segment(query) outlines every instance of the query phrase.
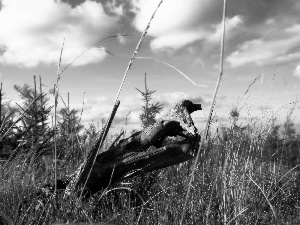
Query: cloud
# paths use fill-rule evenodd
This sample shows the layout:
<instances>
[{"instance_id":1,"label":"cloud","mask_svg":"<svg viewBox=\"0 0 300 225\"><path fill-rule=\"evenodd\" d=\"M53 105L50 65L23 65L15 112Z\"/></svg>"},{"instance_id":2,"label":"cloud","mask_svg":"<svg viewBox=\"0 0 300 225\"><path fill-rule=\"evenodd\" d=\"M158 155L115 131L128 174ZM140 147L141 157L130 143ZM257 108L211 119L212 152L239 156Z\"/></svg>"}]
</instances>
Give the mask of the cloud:
<instances>
[{"instance_id":1,"label":"cloud","mask_svg":"<svg viewBox=\"0 0 300 225\"><path fill-rule=\"evenodd\" d=\"M300 26L292 26L285 30L281 30L278 28L271 30L269 34L261 38L246 41L242 44L233 52L227 57L226 61L233 67L239 67L248 64L254 64L262 66L265 65L272 65L282 63L286 63L293 62L300 59L300 49L299 45L300 41Z\"/></svg>"},{"instance_id":2,"label":"cloud","mask_svg":"<svg viewBox=\"0 0 300 225\"><path fill-rule=\"evenodd\" d=\"M120 4L118 4L116 0L111 0L113 1L108 1L105 5L105 6L109 12L113 13L117 15L122 16L124 12L124 5Z\"/></svg>"},{"instance_id":3,"label":"cloud","mask_svg":"<svg viewBox=\"0 0 300 225\"><path fill-rule=\"evenodd\" d=\"M289 0L285 1L277 0L264 0L258 1L244 0L233 3L228 2L227 7L226 32L226 46L227 62L233 67L238 67L253 64L262 66L267 65L274 65L288 63L294 63L300 60L300 26L295 24L300 24L300 4L298 0ZM222 26L220 22L222 15L222 1L214 0L179 0L171 2L165 1L163 2L151 24L148 34L151 38L150 45L153 51L161 51L178 50L196 46L194 42L197 42L197 48L201 48L201 51L211 55L216 55L216 46L219 44L222 32ZM159 3L159 0L136 0L132 2L133 11L135 15L132 24L138 31L143 32L151 16Z\"/></svg>"},{"instance_id":4,"label":"cloud","mask_svg":"<svg viewBox=\"0 0 300 225\"><path fill-rule=\"evenodd\" d=\"M220 40L222 28L220 21L221 20L222 2L215 0L178 0L171 2L163 2L151 24L148 34L154 38L150 45L153 50L157 50L167 48L178 49L183 47L196 41L203 40L211 43L215 43ZM142 0L140 1L134 1L134 5L135 9L134 12L136 16L133 23L136 29L143 32L150 18L157 6L159 1L152 1ZM242 24L242 17L237 15L236 15L226 19L228 36L227 41L234 33L234 29Z\"/></svg>"},{"instance_id":5,"label":"cloud","mask_svg":"<svg viewBox=\"0 0 300 225\"><path fill-rule=\"evenodd\" d=\"M100 3L87 1L73 8L68 4L60 1L48 0L25 0L21 1L17 0L2 0L2 8L0 12L0 48L1 50L0 63L11 64L28 67L34 67L41 63L49 64L50 63L57 63L64 38L65 38L65 45L63 53L63 62L68 63L94 43L111 34L117 27L118 17L108 16ZM91 50L77 60L77 65L81 65L98 62L105 57L105 52L98 50Z\"/></svg>"},{"instance_id":6,"label":"cloud","mask_svg":"<svg viewBox=\"0 0 300 225\"><path fill-rule=\"evenodd\" d=\"M112 110L114 101L112 98L103 97L103 96L96 99L89 99L86 101L84 110L82 118L83 122L99 121L103 118L108 119ZM115 123L125 123L126 116L129 114L128 121L135 124L139 123L139 115L141 112L141 108L143 103L139 94L134 96L130 96L122 99L114 120Z\"/></svg>"},{"instance_id":7,"label":"cloud","mask_svg":"<svg viewBox=\"0 0 300 225\"><path fill-rule=\"evenodd\" d=\"M200 39L203 39L205 35L205 32L204 32L200 29L196 30L192 30L184 32L180 31L173 31L172 33L163 35L156 38L151 42L151 48L155 50L163 48L171 48L176 49L181 48L186 45Z\"/></svg>"},{"instance_id":8,"label":"cloud","mask_svg":"<svg viewBox=\"0 0 300 225\"><path fill-rule=\"evenodd\" d=\"M261 0L257 1L249 0L241 0L233 2L227 1L227 14L230 16L239 14L245 16L245 22L247 26L254 26L258 25L259 26L263 23L270 18L274 17L282 19L287 19L287 11L290 17L298 17L299 1L297 0L284 0L286 1L278 0Z\"/></svg>"},{"instance_id":9,"label":"cloud","mask_svg":"<svg viewBox=\"0 0 300 225\"><path fill-rule=\"evenodd\" d=\"M139 93L135 95L127 96L121 99L120 98L121 103L116 114L114 121L115 124L125 124L126 118L127 116L128 123L132 124L137 125L141 124L139 116L142 112L142 107L144 104ZM110 115L111 111L113 107L114 99L105 97L102 96L95 99L87 99L85 103L82 117L82 121L86 123L93 120L94 122L99 121L103 118L107 119ZM163 109L159 115L156 116L159 118L165 114L170 108L183 99L188 99L195 103L202 104L203 107L209 103L201 97L199 93L172 92L173 93L154 94L152 97L151 103L159 102L163 105ZM76 107L81 111L82 104Z\"/></svg>"},{"instance_id":10,"label":"cloud","mask_svg":"<svg viewBox=\"0 0 300 225\"><path fill-rule=\"evenodd\" d=\"M211 14L216 14L216 6L219 5L219 1L213 0L176 0L178 1L167 2L163 2L151 24L148 34L154 38L151 43L152 49L170 48L177 49L198 40L207 39L210 35L214 35L215 30L218 26L212 27L206 22L211 19ZM133 3L135 10L133 10L136 15L135 19L133 20L133 24L136 29L142 32L145 28L158 4L159 0L153 1L141 0L139 1L133 1ZM216 26L219 22L213 24Z\"/></svg>"},{"instance_id":11,"label":"cloud","mask_svg":"<svg viewBox=\"0 0 300 225\"><path fill-rule=\"evenodd\" d=\"M264 66L285 64L295 65L300 59L300 24L299 26L300 20L299 16L300 10L300 5L299 1L293 0L288 0L284 2L277 0L271 1L267 0L251 2L247 0L241 0L231 7L229 7L229 14L238 13L242 15L244 25L239 37L236 39L235 46L231 45L231 53L225 58L231 67L235 68L247 65L253 65ZM297 74L297 67L294 71L294 76Z\"/></svg>"},{"instance_id":12,"label":"cloud","mask_svg":"<svg viewBox=\"0 0 300 225\"><path fill-rule=\"evenodd\" d=\"M231 18L226 18L225 29L226 36L226 40L230 39L232 36L236 35L236 32L233 32L243 24L243 20L241 16L239 15L237 15ZM216 43L220 42L222 35L222 23L219 24L214 26L215 27L215 31L208 36L207 39L210 42Z\"/></svg>"},{"instance_id":13,"label":"cloud","mask_svg":"<svg viewBox=\"0 0 300 225\"><path fill-rule=\"evenodd\" d=\"M293 75L294 73L294 77L295 76L299 78L300 78L300 65L296 65L298 66L295 68Z\"/></svg>"},{"instance_id":14,"label":"cloud","mask_svg":"<svg viewBox=\"0 0 300 225\"><path fill-rule=\"evenodd\" d=\"M202 107L207 105L208 103L208 99L204 99L199 93L191 92L190 93L184 92L169 92L153 96L153 102L161 102L159 103L163 104L163 109L159 116L161 116L164 114L173 106L178 102L184 99L187 99L191 101L196 104L202 104Z\"/></svg>"}]
</instances>

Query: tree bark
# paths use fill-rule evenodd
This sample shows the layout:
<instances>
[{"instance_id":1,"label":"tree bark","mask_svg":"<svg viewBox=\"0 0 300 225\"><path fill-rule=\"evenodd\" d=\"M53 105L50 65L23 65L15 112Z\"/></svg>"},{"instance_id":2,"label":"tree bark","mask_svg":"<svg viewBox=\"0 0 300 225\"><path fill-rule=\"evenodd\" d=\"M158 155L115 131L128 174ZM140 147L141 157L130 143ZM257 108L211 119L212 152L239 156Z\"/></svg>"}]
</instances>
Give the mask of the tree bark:
<instances>
[{"instance_id":1,"label":"tree bark","mask_svg":"<svg viewBox=\"0 0 300 225\"><path fill-rule=\"evenodd\" d=\"M67 186L67 192L74 191L79 193L86 182L83 192L83 197L88 197L114 183L139 174L163 168L183 162L193 158L197 150L200 137L190 115L193 112L202 109L200 104L194 104L188 100L183 100L178 103L164 116L153 125L135 133L126 139L122 139L97 156L96 160L94 165L83 163L81 167L71 176ZM88 170L91 170L89 177L88 175Z\"/></svg>"}]
</instances>

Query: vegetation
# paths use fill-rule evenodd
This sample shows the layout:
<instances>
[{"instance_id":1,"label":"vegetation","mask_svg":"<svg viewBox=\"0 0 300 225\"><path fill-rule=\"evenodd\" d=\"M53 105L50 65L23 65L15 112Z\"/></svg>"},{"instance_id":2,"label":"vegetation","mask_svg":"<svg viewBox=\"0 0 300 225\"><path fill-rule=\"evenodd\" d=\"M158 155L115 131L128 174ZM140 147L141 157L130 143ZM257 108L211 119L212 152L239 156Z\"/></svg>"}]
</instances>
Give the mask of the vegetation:
<instances>
[{"instance_id":1,"label":"vegetation","mask_svg":"<svg viewBox=\"0 0 300 225\"><path fill-rule=\"evenodd\" d=\"M60 191L57 194L42 192L41 188L47 183L53 181L53 162L46 166L42 158L53 154L53 130L46 118L52 117L47 95L42 95L34 100L38 94L35 88L25 85L22 87L14 86L24 100L17 110L11 110L6 104L1 105L2 116L1 121L1 135L12 125L13 129L1 141L1 149L2 157L7 159L2 161L0 179L1 185L0 218L1 224L40 224L78 222L94 223L99 222L115 224L178 224L183 206L190 172L190 167L185 163L167 168L150 175L139 176L102 191L88 201L79 204L75 196L65 197ZM289 115L283 126L277 125L274 118L264 131L252 125L243 126L239 125L239 111L235 108L230 112L231 126L219 127L218 132L209 135L209 139L201 151L200 163L197 168L183 224L299 224L300 203L299 142ZM59 111L57 139L59 165L58 163L59 178L65 177L79 165L97 133L93 123L87 130L81 125L78 111L71 109L67 106ZM162 107L159 103L150 105L151 95L155 92L149 90L145 82L145 92L141 91L145 105L142 109L141 120L145 127L149 122L145 118L155 119L155 115ZM19 112L25 115L17 120ZM159 107L151 111L154 106Z\"/></svg>"},{"instance_id":2,"label":"vegetation","mask_svg":"<svg viewBox=\"0 0 300 225\"><path fill-rule=\"evenodd\" d=\"M142 108L142 113L140 116L143 128L145 128L155 123L156 119L155 119L157 114L160 112L163 106L163 105L158 102L154 104L152 103L150 106L150 102L152 98L152 94L156 92L156 91L148 89L146 79L146 73L145 75L145 90L144 92L136 88L141 94L142 95L142 99L145 104Z\"/></svg>"},{"instance_id":3,"label":"vegetation","mask_svg":"<svg viewBox=\"0 0 300 225\"><path fill-rule=\"evenodd\" d=\"M54 180L54 163L52 159L55 144L58 150L58 178L67 177L82 161L97 133L95 126L92 124L86 129L81 125L77 110L71 109L68 103L59 113L57 130L53 130L49 123L49 117L53 118L47 96L37 89L34 78L34 88L26 84L22 87L14 86L24 101L17 110L3 103L2 83L0 91L0 152L1 156L0 189L0 224L102 223L107 224L179 224L183 208L191 172L189 162L166 168L151 176L146 177L140 176L117 184L99 192L87 201L79 202L76 195L65 196L60 191L56 193L40 190L48 183ZM200 152L200 160L196 168L184 219L184 224L300 224L300 173L299 169L300 155L300 147L299 135L296 134L291 117L294 107L289 113L285 122L281 127L273 117L270 124L258 127L253 124L243 126L239 125L240 114L236 108L231 111L231 126L220 126L217 133L210 133ZM145 105L140 117L144 127L151 125L162 106L160 103L150 104L151 96L155 91L148 90L145 78L145 92L138 90L142 94ZM124 80L136 54L140 48L156 11L155 11L138 44L124 76Z\"/></svg>"}]
</instances>

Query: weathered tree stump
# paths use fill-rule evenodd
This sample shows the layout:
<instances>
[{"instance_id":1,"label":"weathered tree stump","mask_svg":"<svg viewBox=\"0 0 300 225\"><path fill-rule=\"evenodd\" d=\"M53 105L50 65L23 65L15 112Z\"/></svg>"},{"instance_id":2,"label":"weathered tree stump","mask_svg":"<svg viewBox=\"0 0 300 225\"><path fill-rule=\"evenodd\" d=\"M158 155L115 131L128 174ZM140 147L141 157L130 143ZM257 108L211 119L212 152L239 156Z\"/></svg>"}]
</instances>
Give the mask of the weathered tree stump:
<instances>
[{"instance_id":1,"label":"weathered tree stump","mask_svg":"<svg viewBox=\"0 0 300 225\"><path fill-rule=\"evenodd\" d=\"M197 150L200 137L190 115L193 111L201 110L201 104L194 104L188 100L183 100L178 103L165 115L153 125L133 134L129 137L121 140L111 146L105 151L99 154L96 159L94 166L92 167L92 162L88 156L85 161L79 169L71 176L67 186L67 191L80 191L85 184L84 196L87 197L109 186L109 185L127 178L135 176L139 174L152 171L163 168L183 162L193 158ZM97 145L99 137L90 153L93 154ZM88 175L91 168L90 177Z\"/></svg>"}]
</instances>

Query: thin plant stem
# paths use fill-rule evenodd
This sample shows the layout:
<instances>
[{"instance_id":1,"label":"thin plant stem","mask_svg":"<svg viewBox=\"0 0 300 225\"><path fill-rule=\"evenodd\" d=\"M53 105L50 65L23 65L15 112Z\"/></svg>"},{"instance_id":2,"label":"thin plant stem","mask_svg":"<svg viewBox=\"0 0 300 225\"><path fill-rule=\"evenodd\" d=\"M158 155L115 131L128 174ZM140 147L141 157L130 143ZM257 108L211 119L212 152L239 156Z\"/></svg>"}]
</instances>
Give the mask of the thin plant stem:
<instances>
[{"instance_id":1,"label":"thin plant stem","mask_svg":"<svg viewBox=\"0 0 300 225\"><path fill-rule=\"evenodd\" d=\"M42 89L42 85L41 76L39 76L40 86L40 92L41 98L40 102L41 106L41 110L43 110L42 106L43 108L43 98ZM43 117L44 117L42 114L42 131L44 128L45 122Z\"/></svg>"},{"instance_id":2,"label":"thin plant stem","mask_svg":"<svg viewBox=\"0 0 300 225\"><path fill-rule=\"evenodd\" d=\"M54 178L55 192L54 192L56 195L57 187L57 165L56 163L57 159L56 161L57 155L57 94L56 94L58 90L57 89L56 85L54 85L55 94L55 98L54 115L54 157L55 161L54 164L55 162L54 169Z\"/></svg>"},{"instance_id":3,"label":"thin plant stem","mask_svg":"<svg viewBox=\"0 0 300 225\"><path fill-rule=\"evenodd\" d=\"M82 117L84 107L85 101L84 102L85 98L84 100L85 95L85 91L83 94L83 100L81 112L78 123L78 127L79 127Z\"/></svg>"},{"instance_id":4,"label":"thin plant stem","mask_svg":"<svg viewBox=\"0 0 300 225\"><path fill-rule=\"evenodd\" d=\"M54 141L55 139L54 150L54 171L54 180L55 188L54 192L56 196L57 188L57 131L57 110L58 98L59 88L60 72L60 68L62 59L62 55L64 46L65 39L64 39L60 54L57 70L57 82L55 86L55 105L54 120L55 134Z\"/></svg>"},{"instance_id":5,"label":"thin plant stem","mask_svg":"<svg viewBox=\"0 0 300 225\"><path fill-rule=\"evenodd\" d=\"M0 126L2 126L2 112L1 114L2 106L2 83L1 81L0 90Z\"/></svg>"},{"instance_id":6,"label":"thin plant stem","mask_svg":"<svg viewBox=\"0 0 300 225\"><path fill-rule=\"evenodd\" d=\"M120 86L115 100L115 104L116 104L119 98L119 96L126 78L129 71L137 54L140 49L143 42L148 31L150 27L150 25L157 11L161 4L162 4L163 0L161 0L149 21L146 28L143 33L140 39L132 56L130 60L124 75Z\"/></svg>"},{"instance_id":7,"label":"thin plant stem","mask_svg":"<svg viewBox=\"0 0 300 225\"><path fill-rule=\"evenodd\" d=\"M249 209L245 207L246 208L244 208L236 215L226 224L228 225L235 221L236 218L240 216Z\"/></svg>"},{"instance_id":8,"label":"thin plant stem","mask_svg":"<svg viewBox=\"0 0 300 225\"><path fill-rule=\"evenodd\" d=\"M212 185L212 189L210 194L210 198L207 211L206 212L206 224L208 225L209 219L210 210L212 203L214 189L216 188L216 185L219 178L219 176L221 172L221 167L219 167L219 169L214 181Z\"/></svg>"},{"instance_id":9,"label":"thin plant stem","mask_svg":"<svg viewBox=\"0 0 300 225\"><path fill-rule=\"evenodd\" d=\"M250 84L245 92L241 98L238 98L237 104L237 108L239 104L239 100L244 98L244 96L248 93L250 89L255 83L262 75L259 75L259 76L255 78L251 84ZM240 107L239 107L238 111L242 110L243 108L246 104L246 100L248 100L249 96L247 97L246 98L243 105Z\"/></svg>"},{"instance_id":10,"label":"thin plant stem","mask_svg":"<svg viewBox=\"0 0 300 225\"><path fill-rule=\"evenodd\" d=\"M266 195L263 190L251 177L247 175L248 177L261 192L266 200L266 201L271 209L274 217L275 219L276 224L280 225L281 224L279 220L278 216L275 209Z\"/></svg>"},{"instance_id":11,"label":"thin plant stem","mask_svg":"<svg viewBox=\"0 0 300 225\"><path fill-rule=\"evenodd\" d=\"M172 68L182 75L183 76L194 85L199 87L203 87L207 88L207 86L199 84L197 84L190 78L185 74L174 66L170 64L160 60L154 58L146 57L134 57L137 59L146 59L158 62L163 64Z\"/></svg>"},{"instance_id":12,"label":"thin plant stem","mask_svg":"<svg viewBox=\"0 0 300 225\"><path fill-rule=\"evenodd\" d=\"M222 19L223 23L222 27L223 27L221 42L220 64L220 72L218 80L216 85L212 102L210 108L209 116L206 124L203 136L201 137L201 141L199 145L198 151L195 159L188 187L185 200L181 217L180 224L181 225L183 224L187 203L189 197L190 191L194 177L194 175L198 161L201 149L205 141L207 140L209 128L210 127L212 115L217 95L222 78L223 72L224 51L225 30L226 7L226 0L224 0L223 9L223 17Z\"/></svg>"},{"instance_id":13,"label":"thin plant stem","mask_svg":"<svg viewBox=\"0 0 300 225\"><path fill-rule=\"evenodd\" d=\"M116 96L112 112L111 113L110 118L105 127L104 130L103 136L101 138L100 144L94 159L93 158L93 163L90 170L83 187L79 198L80 199L82 195L86 185L87 181L88 180L95 162L97 154L99 150L102 146L109 130L113 120L114 116L119 105L120 104L119 97L121 91L126 78L129 71L138 52L141 47L141 46L150 27L151 22L153 19L157 11L161 4L162 4L163 0L161 0L149 21L146 28L142 34L142 35L131 58L128 65L122 80L118 91Z\"/></svg>"},{"instance_id":14,"label":"thin plant stem","mask_svg":"<svg viewBox=\"0 0 300 225\"><path fill-rule=\"evenodd\" d=\"M114 107L109 119L106 124L105 126L103 135L100 141L100 144L95 155L93 159L93 162L90 169L84 184L81 190L80 196L79 196L78 200L78 204L79 206L79 201L81 198L85 188L88 180L91 174L93 168L96 161L97 156L99 149L101 149L102 146L104 142L105 138L102 138L106 136L109 130L108 127L110 127L112 123L117 110L119 106L120 102L118 101L116 105Z\"/></svg>"},{"instance_id":15,"label":"thin plant stem","mask_svg":"<svg viewBox=\"0 0 300 225\"><path fill-rule=\"evenodd\" d=\"M190 78L184 73L174 66L168 63L161 60L156 59L154 58L142 56L137 57L136 55L135 59L150 60L158 62L163 64L169 67L170 67L175 70L183 76L194 85L200 87L208 88L207 87L207 86L199 84L197 84ZM126 56L119 56L115 54L110 53L112 56L126 58L130 58Z\"/></svg>"},{"instance_id":16,"label":"thin plant stem","mask_svg":"<svg viewBox=\"0 0 300 225\"><path fill-rule=\"evenodd\" d=\"M37 97L38 98L53 82L70 66L79 58L85 53L89 50L97 45L102 42L110 38L116 38L122 36L127 36L129 35L125 35L121 34L122 35L113 35L106 37L103 39L95 43L86 49L80 54L71 62L61 71L44 87L42 91ZM6 131L0 138L0 142L5 137L13 126L18 122L21 117L23 117L26 110L30 108L33 103L36 99L33 99L33 100L26 108L24 112L19 115L16 120ZM101 49L99 50L103 50L104 49ZM106 51L104 50L106 52L108 51ZM1 132L0 134L1 136Z\"/></svg>"},{"instance_id":17,"label":"thin plant stem","mask_svg":"<svg viewBox=\"0 0 300 225\"><path fill-rule=\"evenodd\" d=\"M69 100L69 93L68 91L67 106L67 144L66 149L69 154L69 139L70 133L69 135L70 129L70 115Z\"/></svg>"}]
</instances>

